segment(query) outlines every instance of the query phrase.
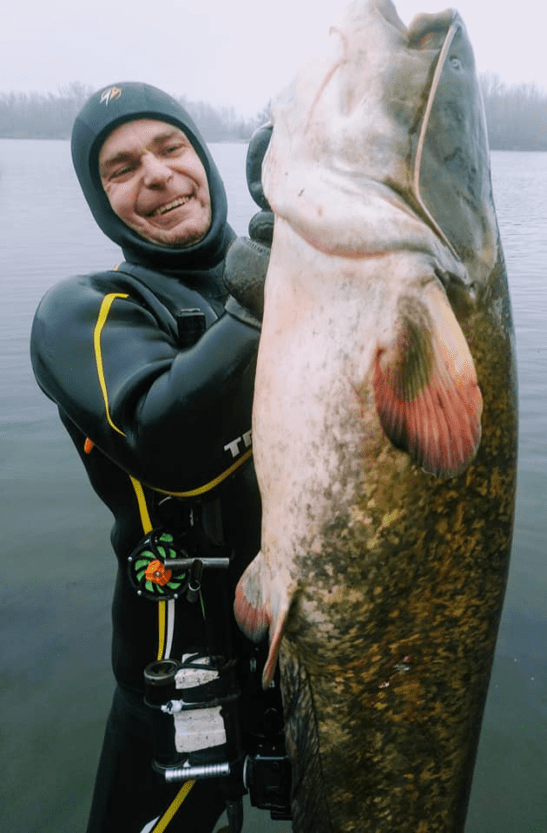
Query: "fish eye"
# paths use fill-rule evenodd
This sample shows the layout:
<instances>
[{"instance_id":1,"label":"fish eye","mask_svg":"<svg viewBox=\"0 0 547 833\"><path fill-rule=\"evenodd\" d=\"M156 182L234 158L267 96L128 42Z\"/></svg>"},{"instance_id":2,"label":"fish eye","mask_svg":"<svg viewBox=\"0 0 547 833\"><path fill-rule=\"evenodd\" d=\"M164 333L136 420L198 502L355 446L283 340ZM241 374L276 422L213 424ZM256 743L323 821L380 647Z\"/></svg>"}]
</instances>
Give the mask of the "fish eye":
<instances>
[{"instance_id":1,"label":"fish eye","mask_svg":"<svg viewBox=\"0 0 547 833\"><path fill-rule=\"evenodd\" d=\"M449 62L452 69L458 71L462 69L462 63L460 59L456 57L451 57Z\"/></svg>"}]
</instances>

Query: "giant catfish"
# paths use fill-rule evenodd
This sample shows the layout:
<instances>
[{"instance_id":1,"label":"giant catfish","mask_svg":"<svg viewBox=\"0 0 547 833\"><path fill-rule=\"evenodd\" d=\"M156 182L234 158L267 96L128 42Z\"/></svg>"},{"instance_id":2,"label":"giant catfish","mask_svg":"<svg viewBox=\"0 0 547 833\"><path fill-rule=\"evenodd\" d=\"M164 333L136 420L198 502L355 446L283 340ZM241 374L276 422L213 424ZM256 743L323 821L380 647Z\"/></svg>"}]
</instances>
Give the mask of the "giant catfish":
<instances>
[{"instance_id":1,"label":"giant catfish","mask_svg":"<svg viewBox=\"0 0 547 833\"><path fill-rule=\"evenodd\" d=\"M236 594L236 615L245 633L258 640L269 634L270 652L263 676L268 685L279 658L288 750L293 764L293 825L297 833L455 833L463 830L477 745L507 577L514 507L517 421L513 334L505 268L493 203L485 121L472 50L464 25L454 10L416 17L406 29L389 0L353 3L343 25L331 30L329 50L310 63L273 107L273 136L263 169L264 190L276 216L256 379L253 443L264 513L262 550L243 575Z\"/></svg>"}]
</instances>

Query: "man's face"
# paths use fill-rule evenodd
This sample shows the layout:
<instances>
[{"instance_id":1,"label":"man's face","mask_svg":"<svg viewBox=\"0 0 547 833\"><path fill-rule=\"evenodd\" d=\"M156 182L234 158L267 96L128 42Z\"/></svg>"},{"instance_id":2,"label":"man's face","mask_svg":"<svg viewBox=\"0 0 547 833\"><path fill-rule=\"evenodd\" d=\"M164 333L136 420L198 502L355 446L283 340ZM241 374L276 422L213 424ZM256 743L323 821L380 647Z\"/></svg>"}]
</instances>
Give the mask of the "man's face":
<instances>
[{"instance_id":1,"label":"man's face","mask_svg":"<svg viewBox=\"0 0 547 833\"><path fill-rule=\"evenodd\" d=\"M144 238L160 245L187 246L194 244L204 237L211 225L211 202L206 172L196 152L183 132L172 124L150 119L140 119L122 124L106 138L99 155L99 167L102 184L113 210L124 223Z\"/></svg>"}]
</instances>

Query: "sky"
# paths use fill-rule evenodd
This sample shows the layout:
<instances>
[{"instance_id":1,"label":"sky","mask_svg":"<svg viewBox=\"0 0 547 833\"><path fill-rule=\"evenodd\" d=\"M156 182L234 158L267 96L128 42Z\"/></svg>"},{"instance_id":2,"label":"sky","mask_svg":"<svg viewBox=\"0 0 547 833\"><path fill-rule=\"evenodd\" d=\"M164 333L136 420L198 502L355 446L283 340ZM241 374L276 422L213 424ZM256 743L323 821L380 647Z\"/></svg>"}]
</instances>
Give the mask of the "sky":
<instances>
[{"instance_id":1,"label":"sky","mask_svg":"<svg viewBox=\"0 0 547 833\"><path fill-rule=\"evenodd\" d=\"M129 80L149 82L174 95L185 95L189 101L202 100L217 106L233 106L238 113L248 118L259 111L287 85L312 52L312 47L341 17L345 0L215 0L92 0L86 3L62 0L11 0L3 5L0 29L0 92L58 92L76 81L96 89ZM474 49L479 72L493 72L507 84L534 83L547 91L547 60L545 56L547 5L539 0L520 0L516 3L487 0L455 0L454 4L465 21ZM450 5L450 0L399 0L395 4L402 20L407 24L416 13L440 11Z\"/></svg>"}]
</instances>

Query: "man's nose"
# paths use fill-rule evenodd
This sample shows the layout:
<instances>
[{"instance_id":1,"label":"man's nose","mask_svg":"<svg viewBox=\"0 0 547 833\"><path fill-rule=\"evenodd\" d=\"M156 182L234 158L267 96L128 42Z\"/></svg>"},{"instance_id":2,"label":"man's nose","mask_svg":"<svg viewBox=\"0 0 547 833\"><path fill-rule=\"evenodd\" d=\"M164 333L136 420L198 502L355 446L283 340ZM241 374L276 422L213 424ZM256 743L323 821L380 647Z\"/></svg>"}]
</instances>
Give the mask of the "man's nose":
<instances>
[{"instance_id":1,"label":"man's nose","mask_svg":"<svg viewBox=\"0 0 547 833\"><path fill-rule=\"evenodd\" d=\"M151 153L146 153L142 159L143 171L143 178L144 184L148 187L152 187L162 185L168 181L173 174L166 162Z\"/></svg>"}]
</instances>

